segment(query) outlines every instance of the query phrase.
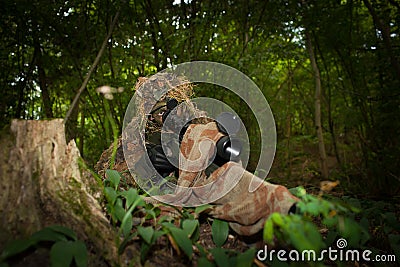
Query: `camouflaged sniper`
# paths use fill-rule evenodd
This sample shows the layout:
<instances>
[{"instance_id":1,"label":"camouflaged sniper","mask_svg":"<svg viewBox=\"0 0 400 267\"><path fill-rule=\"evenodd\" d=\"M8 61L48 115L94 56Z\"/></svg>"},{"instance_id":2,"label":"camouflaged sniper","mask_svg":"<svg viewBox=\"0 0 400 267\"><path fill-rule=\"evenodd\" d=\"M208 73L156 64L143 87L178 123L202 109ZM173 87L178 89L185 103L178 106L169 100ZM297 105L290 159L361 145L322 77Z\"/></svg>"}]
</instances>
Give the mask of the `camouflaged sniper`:
<instances>
[{"instance_id":1,"label":"camouflaged sniper","mask_svg":"<svg viewBox=\"0 0 400 267\"><path fill-rule=\"evenodd\" d=\"M172 192L156 196L157 200L149 197L144 200L151 203L164 202L174 202L182 205L189 203L201 204L206 202L210 199L216 199L211 202L213 206L208 212L210 216L228 221L232 229L240 235L251 235L261 230L265 221L271 213L276 212L287 214L289 210L298 199L291 194L285 187L264 182L253 192L248 191L249 185L254 182L254 175L246 171L240 163L228 162L214 170L211 174L206 172L204 168L198 171L199 167L192 164L208 164L216 143L223 135L219 130L216 123L210 119L199 119L191 124L184 134L180 145L179 172L176 185ZM200 117L205 116L204 112L197 110L189 100L192 95L192 85L182 77L177 77L169 73L155 75L147 79L139 79L136 89L135 110L126 116L127 122L122 137L122 143L124 147L125 159L130 170L136 173L143 173L143 161L148 161L146 149L146 143L153 142L160 142L158 137L161 131L162 121L158 118L148 119L152 111L162 111L157 116L163 112L167 98L174 98L181 102L186 102L185 109L177 112L177 116ZM146 177L138 177L137 181L141 186L156 182L153 175ZM200 147L205 139L212 140L213 144L209 144L209 153L202 153ZM220 193L225 190L229 192L221 197ZM198 162L200 157L203 162ZM179 119L185 121L183 117ZM181 188L190 189L189 191ZM152 162L144 162L148 164Z\"/></svg>"}]
</instances>

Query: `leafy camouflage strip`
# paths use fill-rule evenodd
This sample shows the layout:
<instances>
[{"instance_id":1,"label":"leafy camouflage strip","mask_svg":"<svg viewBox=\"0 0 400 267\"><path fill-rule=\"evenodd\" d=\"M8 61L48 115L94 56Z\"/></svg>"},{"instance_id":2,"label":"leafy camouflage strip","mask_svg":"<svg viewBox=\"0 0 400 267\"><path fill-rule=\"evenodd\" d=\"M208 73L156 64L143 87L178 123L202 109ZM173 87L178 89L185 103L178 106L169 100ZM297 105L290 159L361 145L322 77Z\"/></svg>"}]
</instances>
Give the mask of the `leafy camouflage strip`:
<instances>
[{"instance_id":1,"label":"leafy camouflage strip","mask_svg":"<svg viewBox=\"0 0 400 267\"><path fill-rule=\"evenodd\" d=\"M224 190L232 188L228 193L210 204L215 206L208 212L212 217L222 219L228 221L232 229L240 235L251 235L261 230L267 217L274 212L278 212L287 214L290 208L298 199L291 194L284 186L276 185L263 181L260 187L253 192L249 192L249 188L250 184L256 182L252 179L261 179L243 169L240 163L228 162L207 177L203 171L196 172L185 171L181 171L178 181L178 185L192 188L191 192L188 196L178 189L176 193L162 196L157 196L157 200L170 202L174 200L180 203L185 203L190 200L200 203L204 203L209 199L217 198ZM194 124L190 126L182 141L181 150L182 156L186 157L186 161L179 161L187 164L181 168L186 169L195 168L191 164L195 162L202 156L206 163L213 154L213 148L209 149L207 155L202 155L201 150L208 149L199 145L205 140L211 140L215 143L221 136L215 123L209 123L205 125ZM156 201L146 198L147 201L155 203Z\"/></svg>"}]
</instances>

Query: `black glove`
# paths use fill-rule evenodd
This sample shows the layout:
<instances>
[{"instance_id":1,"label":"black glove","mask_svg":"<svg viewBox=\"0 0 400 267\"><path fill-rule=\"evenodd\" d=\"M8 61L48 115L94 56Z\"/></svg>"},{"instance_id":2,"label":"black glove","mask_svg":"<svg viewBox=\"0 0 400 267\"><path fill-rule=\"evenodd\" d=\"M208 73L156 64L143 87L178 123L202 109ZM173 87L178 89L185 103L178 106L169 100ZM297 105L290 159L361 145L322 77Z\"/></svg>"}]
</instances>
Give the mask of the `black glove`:
<instances>
[{"instance_id":1,"label":"black glove","mask_svg":"<svg viewBox=\"0 0 400 267\"><path fill-rule=\"evenodd\" d=\"M162 177L166 177L170 175L173 172L177 171L177 168L170 163L165 154L163 150L161 145L157 145L147 144L146 147L148 155L154 167L157 171Z\"/></svg>"}]
</instances>

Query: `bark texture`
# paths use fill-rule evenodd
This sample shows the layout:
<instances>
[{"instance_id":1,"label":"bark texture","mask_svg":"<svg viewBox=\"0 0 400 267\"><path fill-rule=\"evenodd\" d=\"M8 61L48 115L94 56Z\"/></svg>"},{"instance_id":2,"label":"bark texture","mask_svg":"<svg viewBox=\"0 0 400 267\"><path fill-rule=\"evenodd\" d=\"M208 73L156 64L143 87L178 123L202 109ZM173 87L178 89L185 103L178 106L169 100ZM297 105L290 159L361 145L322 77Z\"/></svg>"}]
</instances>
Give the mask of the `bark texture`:
<instances>
[{"instance_id":1,"label":"bark texture","mask_svg":"<svg viewBox=\"0 0 400 267\"><path fill-rule=\"evenodd\" d=\"M310 34L308 31L305 31L306 43L307 49L309 53L310 60L313 71L314 78L315 82L315 124L318 140L319 153L321 166L321 174L324 179L327 179L329 175L327 164L327 159L323 134L321 118L321 81L320 72L316 60Z\"/></svg>"},{"instance_id":2,"label":"bark texture","mask_svg":"<svg viewBox=\"0 0 400 267\"><path fill-rule=\"evenodd\" d=\"M77 233L79 239L85 242L90 256L89 266L105 266L126 265L132 260L139 259L137 250L133 247L127 248L122 256L117 253L117 234L103 213L98 201L93 195L100 196L101 190L94 179L86 170L79 168L80 155L74 141L66 143L63 119L44 121L32 121L14 120L11 125L10 130L2 133L0 140L2 148L0 155L0 185L2 193L0 195L0 252L6 242L20 238L25 238L44 227L55 224L69 227ZM136 267L141 262L136 262Z\"/></svg>"}]
</instances>

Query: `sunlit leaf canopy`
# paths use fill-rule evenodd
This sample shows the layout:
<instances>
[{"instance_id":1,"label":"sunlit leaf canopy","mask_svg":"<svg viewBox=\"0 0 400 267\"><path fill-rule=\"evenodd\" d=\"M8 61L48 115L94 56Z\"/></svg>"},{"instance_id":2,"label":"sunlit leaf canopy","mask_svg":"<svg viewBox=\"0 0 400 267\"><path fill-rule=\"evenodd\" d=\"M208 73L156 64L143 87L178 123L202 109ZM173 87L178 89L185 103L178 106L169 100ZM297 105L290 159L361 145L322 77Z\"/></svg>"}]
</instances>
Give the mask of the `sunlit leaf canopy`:
<instances>
[{"instance_id":1,"label":"sunlit leaf canopy","mask_svg":"<svg viewBox=\"0 0 400 267\"><path fill-rule=\"evenodd\" d=\"M119 14L116 25L100 60L67 124L68 138L75 138L83 156L89 163L95 163L101 153L113 140L110 124L105 115L104 101L108 101L116 123L121 128L126 106L134 93L134 86L138 77L151 75L172 65L195 60L206 60L220 62L238 69L250 77L260 88L268 100L275 116L279 141L295 136L315 137L314 116L314 79L305 43L305 31L310 33L322 80L322 122L326 140L335 145L331 153L338 158L343 166L347 164L341 152L341 145L350 145L352 155L360 159L353 167L356 171L347 175L357 183L364 182L373 191L395 193L399 182L399 141L400 35L400 4L396 1L349 0L265 1L178 1L151 0L135 1L34 1L20 0L2 2L0 16L1 49L0 58L2 69L0 76L2 95L0 102L1 127L7 125L12 118L30 119L63 118L94 61L114 17ZM222 88L199 83L196 95L216 98L227 103L240 114L248 129L254 161L256 161L259 141L258 130L254 117L242 101ZM96 92L96 88L105 85L115 88L124 88L123 93L115 93L111 102ZM290 149L283 140L282 149Z\"/></svg>"}]
</instances>

